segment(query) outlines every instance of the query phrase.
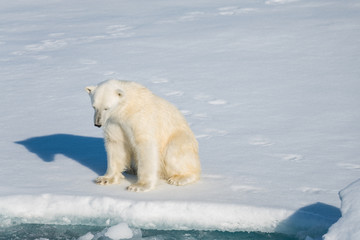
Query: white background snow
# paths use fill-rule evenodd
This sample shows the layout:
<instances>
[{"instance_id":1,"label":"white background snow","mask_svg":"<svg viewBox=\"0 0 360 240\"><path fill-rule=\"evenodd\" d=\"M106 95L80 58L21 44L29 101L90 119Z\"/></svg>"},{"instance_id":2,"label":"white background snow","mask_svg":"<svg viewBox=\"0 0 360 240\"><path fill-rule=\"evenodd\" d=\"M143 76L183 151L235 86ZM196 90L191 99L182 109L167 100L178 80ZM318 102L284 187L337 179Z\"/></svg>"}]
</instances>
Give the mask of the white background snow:
<instances>
[{"instance_id":1,"label":"white background snow","mask_svg":"<svg viewBox=\"0 0 360 240\"><path fill-rule=\"evenodd\" d=\"M196 229L238 231L274 231L320 238L340 216L338 191L360 178L360 2L353 0L340 1L286 0L167 1L163 0L101 1L20 0L0 2L0 120L1 124L0 155L0 225L7 225L14 221L68 224L115 224L124 221L132 227L166 229ZM120 185L103 187L94 184L92 180L106 171L106 161L101 130L93 127L91 105L84 87L111 78L137 81L174 104L184 113L199 141L203 173L200 183L184 187L170 186L161 181L156 190L148 193L133 193L125 191L126 186L137 179L131 175ZM350 231L360 219L358 212L351 224L337 225ZM359 205L359 199L350 202Z\"/></svg>"}]
</instances>

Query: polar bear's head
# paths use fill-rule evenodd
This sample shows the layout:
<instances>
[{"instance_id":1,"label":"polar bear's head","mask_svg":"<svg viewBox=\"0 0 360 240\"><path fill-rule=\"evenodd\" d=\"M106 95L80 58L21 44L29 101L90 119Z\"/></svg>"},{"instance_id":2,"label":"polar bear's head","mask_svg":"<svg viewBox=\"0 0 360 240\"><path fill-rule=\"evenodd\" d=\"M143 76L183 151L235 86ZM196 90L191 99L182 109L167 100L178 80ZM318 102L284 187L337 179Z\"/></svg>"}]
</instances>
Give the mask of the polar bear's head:
<instances>
[{"instance_id":1,"label":"polar bear's head","mask_svg":"<svg viewBox=\"0 0 360 240\"><path fill-rule=\"evenodd\" d=\"M120 81L114 80L109 80L103 82L96 86L89 86L85 88L89 95L90 96L92 105L95 111L94 116L94 125L97 127L101 127L106 121L109 117L111 112L118 107L119 107L124 100L124 92L121 88Z\"/></svg>"}]
</instances>

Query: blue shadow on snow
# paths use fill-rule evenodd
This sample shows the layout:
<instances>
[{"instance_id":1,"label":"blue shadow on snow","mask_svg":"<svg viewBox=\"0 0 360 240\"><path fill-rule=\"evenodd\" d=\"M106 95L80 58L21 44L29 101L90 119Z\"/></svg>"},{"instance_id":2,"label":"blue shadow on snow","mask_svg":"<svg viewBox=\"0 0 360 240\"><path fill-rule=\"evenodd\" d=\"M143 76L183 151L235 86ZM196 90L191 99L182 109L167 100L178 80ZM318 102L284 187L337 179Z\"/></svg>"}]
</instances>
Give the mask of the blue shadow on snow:
<instances>
[{"instance_id":1,"label":"blue shadow on snow","mask_svg":"<svg viewBox=\"0 0 360 240\"><path fill-rule=\"evenodd\" d=\"M287 219L279 223L275 231L292 235L294 234L301 239L304 239L308 236L315 239L321 238L335 222L337 222L341 216L339 208L323 203L318 202L299 209Z\"/></svg>"},{"instance_id":2,"label":"blue shadow on snow","mask_svg":"<svg viewBox=\"0 0 360 240\"><path fill-rule=\"evenodd\" d=\"M25 146L28 151L35 154L45 162L49 162L53 161L56 154L61 154L78 162L83 165L87 167L99 175L103 175L106 170L106 154L103 138L88 137L66 134L52 134L54 135L43 136L30 138L22 141L18 141L14 143L16 143Z\"/></svg>"}]
</instances>

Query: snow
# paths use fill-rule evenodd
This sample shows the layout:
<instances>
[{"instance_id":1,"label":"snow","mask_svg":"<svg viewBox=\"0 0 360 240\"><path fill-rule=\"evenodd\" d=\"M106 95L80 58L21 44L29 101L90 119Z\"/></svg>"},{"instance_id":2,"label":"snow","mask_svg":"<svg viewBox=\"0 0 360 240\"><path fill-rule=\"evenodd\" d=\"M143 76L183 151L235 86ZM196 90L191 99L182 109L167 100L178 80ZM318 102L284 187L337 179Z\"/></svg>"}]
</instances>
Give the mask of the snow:
<instances>
[{"instance_id":1,"label":"snow","mask_svg":"<svg viewBox=\"0 0 360 240\"><path fill-rule=\"evenodd\" d=\"M342 202L341 207L342 216L339 221L334 224L330 229L328 233L324 236L324 240L334 240L339 239L350 240L359 238L360 232L359 226L360 216L360 179L359 179L348 186L339 193Z\"/></svg>"},{"instance_id":2,"label":"snow","mask_svg":"<svg viewBox=\"0 0 360 240\"><path fill-rule=\"evenodd\" d=\"M6 226L16 223L94 224L112 226L123 222L134 228L280 232L296 235L301 239L320 238L340 217L338 191L359 178L360 157L360 82L360 4L356 1L271 0L179 1L89 1L82 0L74 2L36 0L32 1L0 1L0 87L2 94L0 105L1 139L0 226ZM92 181L106 171L106 159L101 130L93 127L90 102L84 87L110 78L137 81L176 105L186 117L199 141L203 173L200 182L189 186L177 187L160 182L154 191L140 194L127 192L125 188L137 179L129 174L122 184L112 186L98 186ZM355 190L341 192L343 218L332 228L329 237L345 233L340 231L340 223L348 221L346 230L355 234L354 224L360 220L356 213Z\"/></svg>"}]
</instances>

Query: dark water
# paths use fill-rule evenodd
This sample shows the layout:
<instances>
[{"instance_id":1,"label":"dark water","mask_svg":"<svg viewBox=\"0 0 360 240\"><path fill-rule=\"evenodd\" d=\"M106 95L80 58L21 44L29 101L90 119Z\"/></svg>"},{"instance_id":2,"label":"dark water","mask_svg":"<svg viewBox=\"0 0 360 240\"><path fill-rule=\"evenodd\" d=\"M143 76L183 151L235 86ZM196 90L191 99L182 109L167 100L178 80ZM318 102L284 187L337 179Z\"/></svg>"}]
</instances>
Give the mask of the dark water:
<instances>
[{"instance_id":1,"label":"dark water","mask_svg":"<svg viewBox=\"0 0 360 240\"><path fill-rule=\"evenodd\" d=\"M107 228L103 226L68 225L35 224L22 224L4 228L0 228L0 240L26 240L24 239L32 240L39 239L37 240L54 239L59 240L66 239L75 240L84 235L90 232L94 235L94 239L104 240L108 239L104 234ZM230 233L232 232L209 231L176 231L146 230L138 230L132 230L136 233L132 239L166 240L189 240L200 239L213 240L217 239L222 240L297 240L296 238L276 233L244 232L238 232Z\"/></svg>"}]
</instances>

